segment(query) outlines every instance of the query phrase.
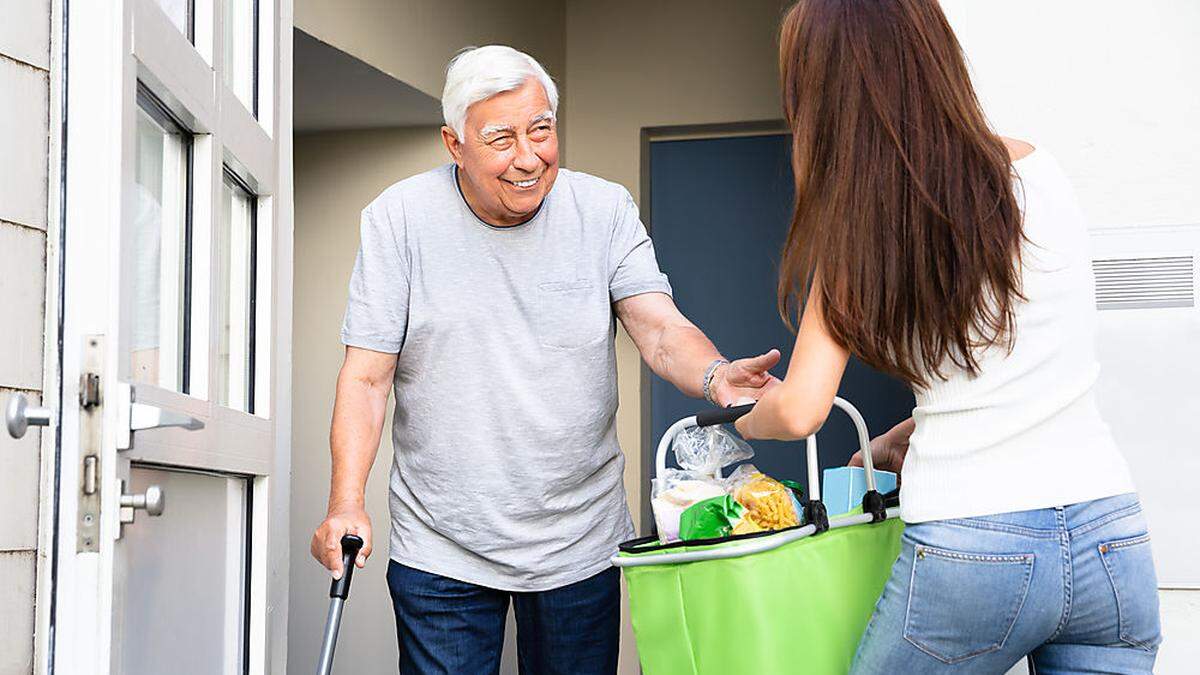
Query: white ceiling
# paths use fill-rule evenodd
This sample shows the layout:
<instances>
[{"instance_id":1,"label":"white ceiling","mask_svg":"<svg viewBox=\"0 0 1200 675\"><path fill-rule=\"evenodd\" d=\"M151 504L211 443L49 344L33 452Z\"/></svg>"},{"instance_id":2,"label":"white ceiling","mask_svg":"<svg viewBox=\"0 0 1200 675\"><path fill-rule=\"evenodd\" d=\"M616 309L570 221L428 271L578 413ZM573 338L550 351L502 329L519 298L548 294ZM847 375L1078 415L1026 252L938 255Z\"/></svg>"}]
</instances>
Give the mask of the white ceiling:
<instances>
[{"instance_id":1,"label":"white ceiling","mask_svg":"<svg viewBox=\"0 0 1200 675\"><path fill-rule=\"evenodd\" d=\"M439 101L395 78L299 29L294 29L294 99L293 124L295 133L402 126L440 125L442 121Z\"/></svg>"}]
</instances>

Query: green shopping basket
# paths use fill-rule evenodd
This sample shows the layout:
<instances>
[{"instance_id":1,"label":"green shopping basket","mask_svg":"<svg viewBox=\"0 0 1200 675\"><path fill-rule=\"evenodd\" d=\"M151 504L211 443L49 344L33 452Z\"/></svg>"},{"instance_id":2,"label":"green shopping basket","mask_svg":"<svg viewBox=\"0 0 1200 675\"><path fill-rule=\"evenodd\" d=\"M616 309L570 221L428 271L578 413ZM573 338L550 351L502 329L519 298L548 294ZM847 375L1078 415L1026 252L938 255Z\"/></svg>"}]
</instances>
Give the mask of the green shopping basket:
<instances>
[{"instance_id":1,"label":"green shopping basket","mask_svg":"<svg viewBox=\"0 0 1200 675\"><path fill-rule=\"evenodd\" d=\"M735 536L720 540L660 544L652 537L624 543L612 563L623 568L630 598L630 611L641 664L646 675L727 675L840 674L848 671L858 643L900 551L901 522L896 507L889 508L875 486L868 433L862 415L844 399L833 401L853 419L864 458L867 486L862 512L829 519L820 500L819 471L815 435L806 439L810 500L805 507L805 525L776 532ZM656 475L662 475L671 441L684 429L732 422L749 411L752 405L707 412L675 422L659 443L656 458Z\"/></svg>"}]
</instances>

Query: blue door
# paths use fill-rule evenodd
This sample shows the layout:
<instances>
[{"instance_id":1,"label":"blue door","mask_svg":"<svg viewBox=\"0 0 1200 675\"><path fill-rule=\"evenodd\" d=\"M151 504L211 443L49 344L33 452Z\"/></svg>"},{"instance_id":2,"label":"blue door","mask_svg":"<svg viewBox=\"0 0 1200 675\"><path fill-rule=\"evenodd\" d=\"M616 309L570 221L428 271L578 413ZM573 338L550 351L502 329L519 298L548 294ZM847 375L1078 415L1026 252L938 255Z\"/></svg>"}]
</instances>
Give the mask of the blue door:
<instances>
[{"instance_id":1,"label":"blue door","mask_svg":"<svg viewBox=\"0 0 1200 675\"><path fill-rule=\"evenodd\" d=\"M793 189L788 135L770 135L650 142L649 224L659 262L669 276L678 308L704 331L728 359L757 354L775 346L784 354L775 374L782 378L795 340L776 310L776 290L779 256L790 223ZM873 437L911 415L914 399L908 387L852 358L838 392L862 411ZM645 459L649 473L653 471L653 449L671 422L704 408L709 404L686 397L662 379L652 375L651 396L652 445ZM755 466L775 477L807 481L803 443L755 442ZM853 427L846 415L835 408L818 437L822 467L843 465L858 447Z\"/></svg>"}]
</instances>

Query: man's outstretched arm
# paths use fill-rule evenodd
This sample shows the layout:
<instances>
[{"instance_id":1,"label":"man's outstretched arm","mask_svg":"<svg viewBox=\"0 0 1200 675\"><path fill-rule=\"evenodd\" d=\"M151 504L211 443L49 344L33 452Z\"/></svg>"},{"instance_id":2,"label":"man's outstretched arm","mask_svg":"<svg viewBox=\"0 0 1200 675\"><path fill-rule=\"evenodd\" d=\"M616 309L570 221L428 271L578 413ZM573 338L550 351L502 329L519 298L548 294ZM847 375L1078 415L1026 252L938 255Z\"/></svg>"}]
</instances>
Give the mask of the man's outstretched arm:
<instances>
[{"instance_id":1,"label":"man's outstretched arm","mask_svg":"<svg viewBox=\"0 0 1200 675\"><path fill-rule=\"evenodd\" d=\"M713 362L723 357L709 339L678 310L671 297L664 293L650 292L625 298L614 304L615 312L637 347L643 359L657 375L670 382L686 395L697 398L704 397L703 387L706 371ZM762 355L738 360L717 367L712 374L710 393L718 406L733 405L743 398L757 399L779 381L767 371L780 361L780 352L772 349Z\"/></svg>"}]
</instances>

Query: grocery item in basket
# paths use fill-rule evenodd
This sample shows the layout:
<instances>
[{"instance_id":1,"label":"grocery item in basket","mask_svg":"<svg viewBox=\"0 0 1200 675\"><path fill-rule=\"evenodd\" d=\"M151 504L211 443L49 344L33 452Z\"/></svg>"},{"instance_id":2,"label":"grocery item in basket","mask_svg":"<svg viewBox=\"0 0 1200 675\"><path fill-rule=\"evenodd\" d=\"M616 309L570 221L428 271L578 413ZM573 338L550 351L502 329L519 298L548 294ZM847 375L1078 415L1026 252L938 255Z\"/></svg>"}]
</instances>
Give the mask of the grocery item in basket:
<instances>
[{"instance_id":1,"label":"grocery item in basket","mask_svg":"<svg viewBox=\"0 0 1200 675\"><path fill-rule=\"evenodd\" d=\"M862 500L867 490L864 467L839 467L824 469L822 483L822 498L830 517L849 513L862 504ZM876 469L874 473L877 491L882 494L894 490L897 486L897 476L893 473Z\"/></svg>"},{"instance_id":2,"label":"grocery item in basket","mask_svg":"<svg viewBox=\"0 0 1200 675\"><path fill-rule=\"evenodd\" d=\"M795 481L786 479L778 479L781 484L790 489L794 497L798 499L803 499L803 486L799 483Z\"/></svg>"},{"instance_id":3,"label":"grocery item in basket","mask_svg":"<svg viewBox=\"0 0 1200 675\"><path fill-rule=\"evenodd\" d=\"M748 444L721 426L690 427L682 431L672 439L672 448L679 466L684 469L714 475L726 466L754 457L754 451Z\"/></svg>"},{"instance_id":4,"label":"grocery item in basket","mask_svg":"<svg viewBox=\"0 0 1200 675\"><path fill-rule=\"evenodd\" d=\"M696 472L667 469L662 476L652 481L652 508L660 542L665 543L679 540L680 518L683 512L697 502L726 494L726 490L723 483L709 476Z\"/></svg>"},{"instance_id":5,"label":"grocery item in basket","mask_svg":"<svg viewBox=\"0 0 1200 675\"><path fill-rule=\"evenodd\" d=\"M745 510L743 518L752 522L763 530L776 530L799 525L801 510L792 492L787 486L757 470L753 465L747 464L739 467L726 481L731 495Z\"/></svg>"},{"instance_id":6,"label":"grocery item in basket","mask_svg":"<svg viewBox=\"0 0 1200 675\"><path fill-rule=\"evenodd\" d=\"M745 508L728 494L723 495L698 502L684 511L680 517L679 530L680 538L685 541L725 537L735 533L736 529L743 523Z\"/></svg>"}]
</instances>

